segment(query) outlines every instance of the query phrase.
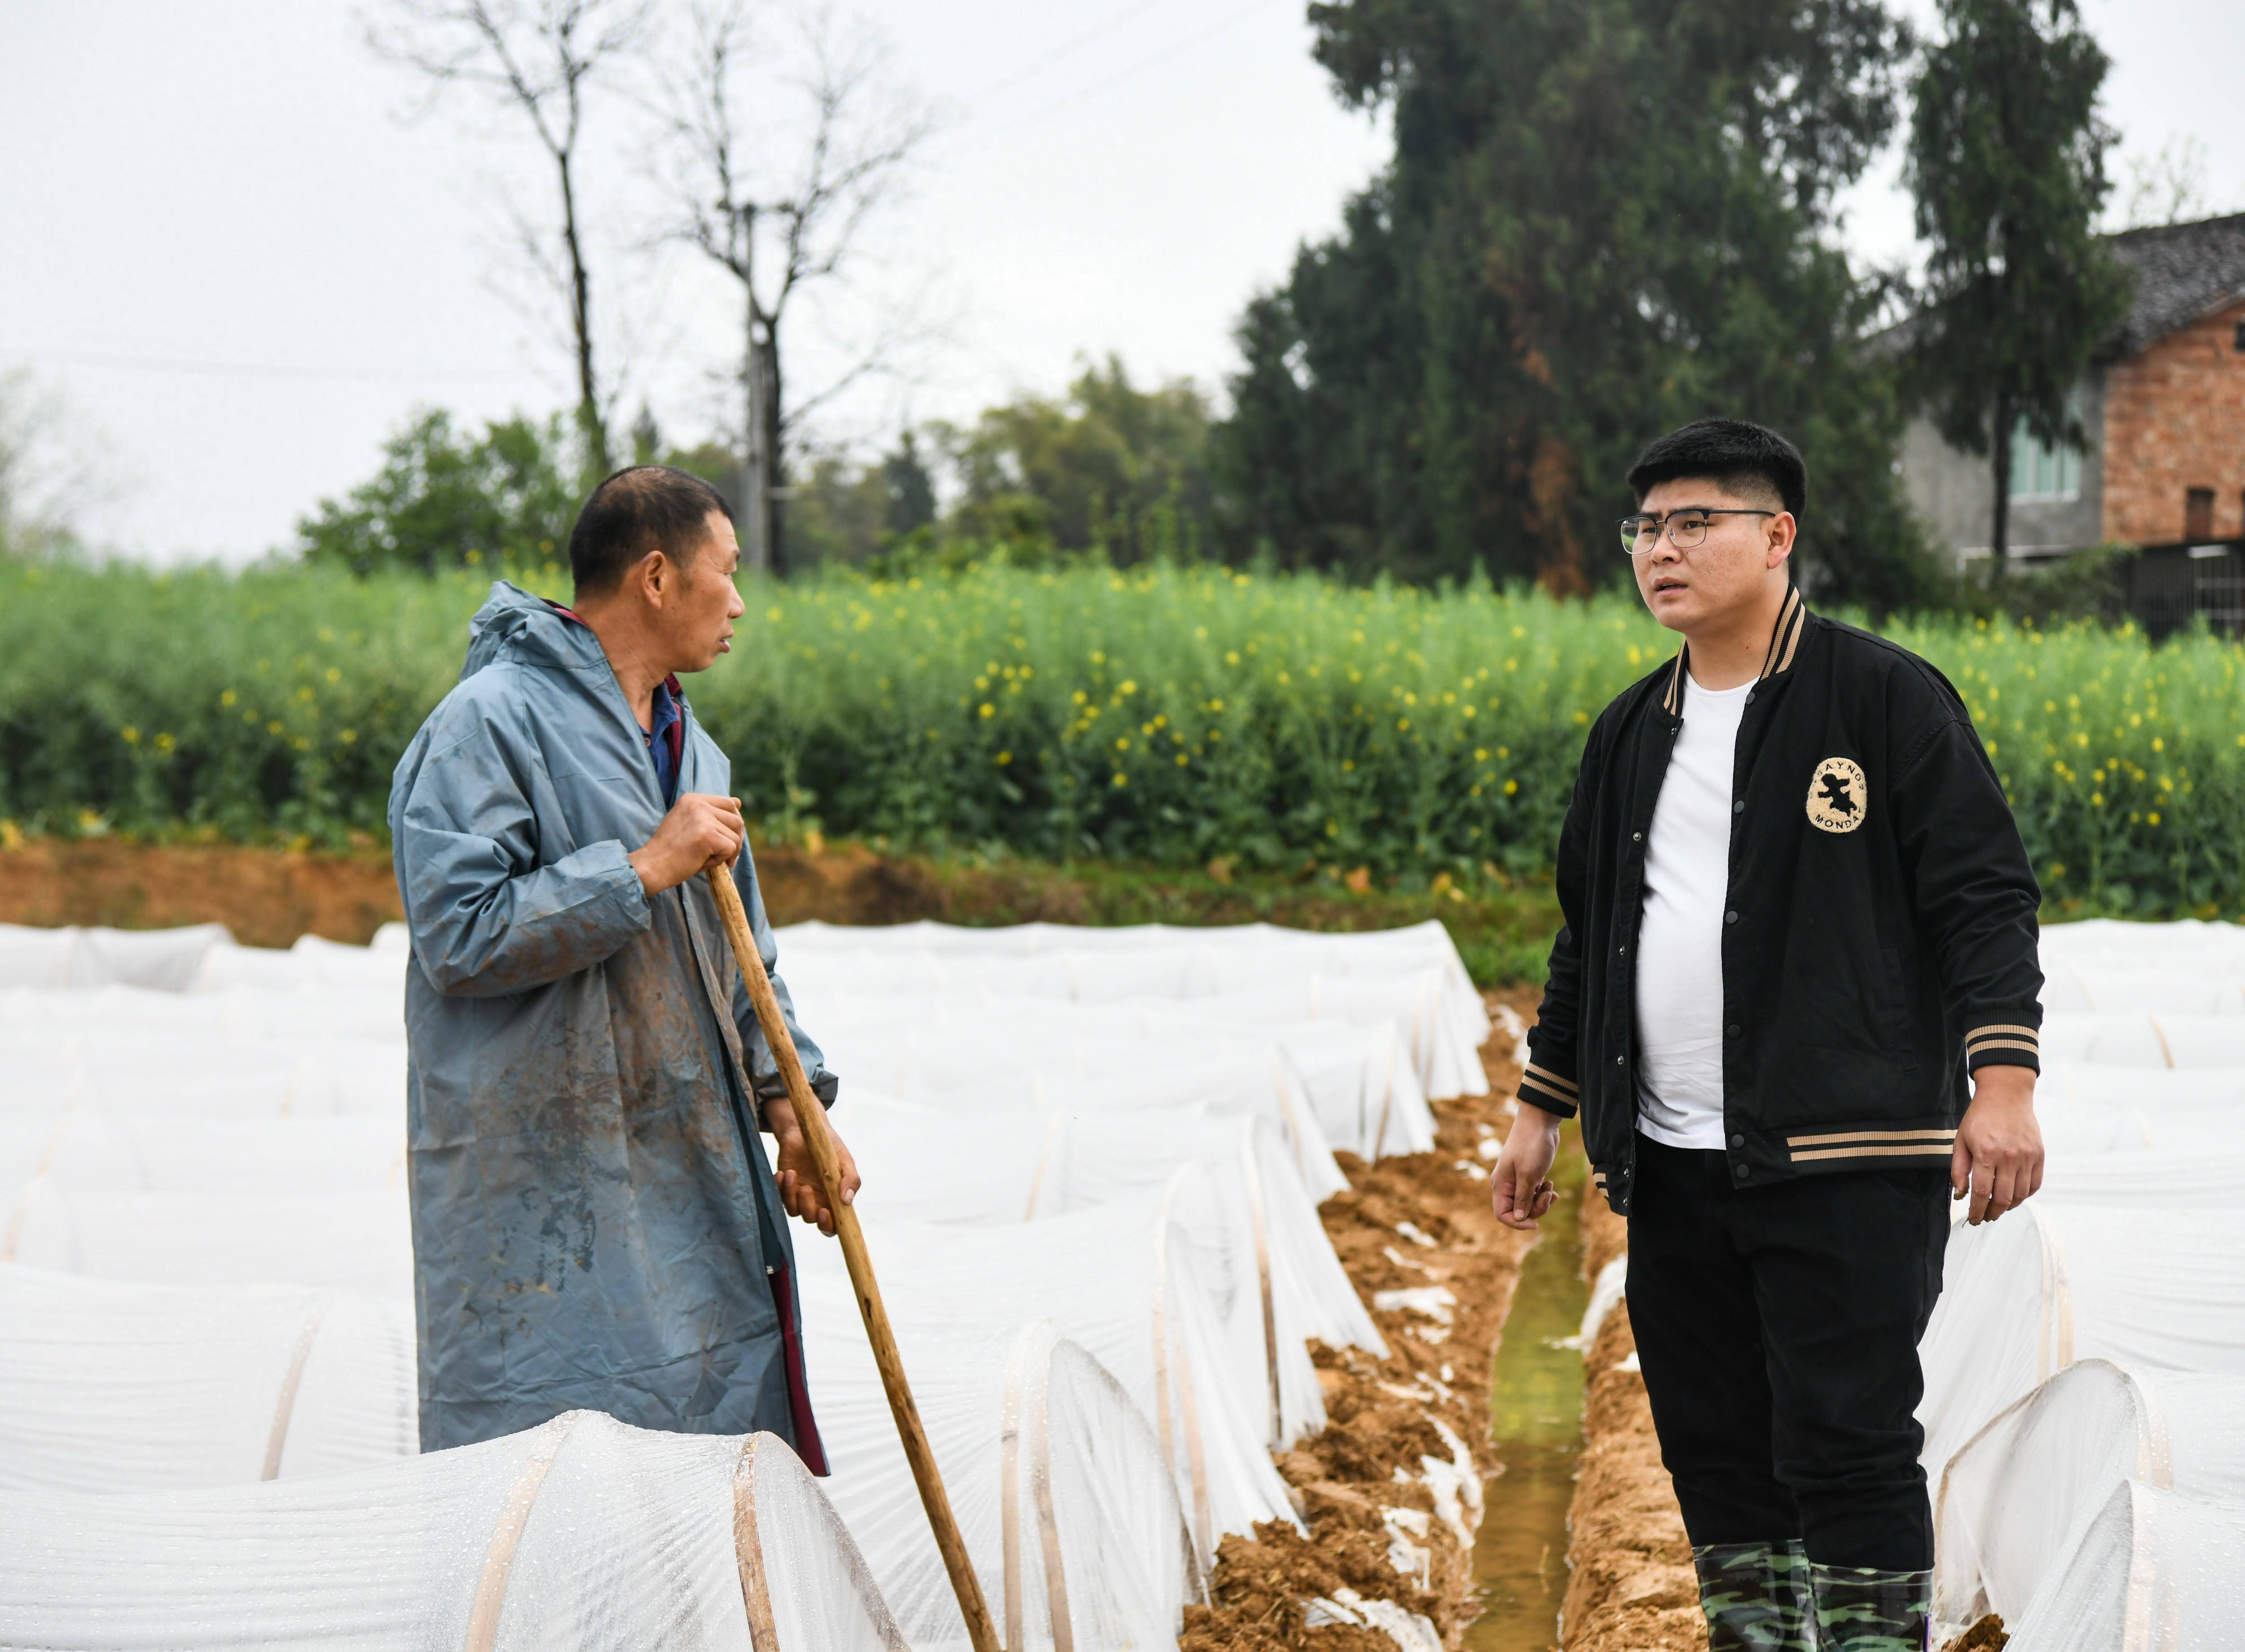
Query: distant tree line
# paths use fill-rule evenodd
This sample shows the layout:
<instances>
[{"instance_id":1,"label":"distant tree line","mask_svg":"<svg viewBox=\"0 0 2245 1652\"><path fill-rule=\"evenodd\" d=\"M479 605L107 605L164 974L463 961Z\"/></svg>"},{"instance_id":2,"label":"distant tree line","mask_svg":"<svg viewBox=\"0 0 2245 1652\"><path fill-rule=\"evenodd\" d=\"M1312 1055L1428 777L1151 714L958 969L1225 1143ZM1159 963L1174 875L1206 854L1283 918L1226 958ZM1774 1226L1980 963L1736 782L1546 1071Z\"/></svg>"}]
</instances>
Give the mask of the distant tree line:
<instances>
[{"instance_id":1,"label":"distant tree line","mask_svg":"<svg viewBox=\"0 0 2245 1652\"><path fill-rule=\"evenodd\" d=\"M2126 305L2126 288L2095 236L2111 135L2095 115L2106 63L2067 0L1940 0L1940 37L1925 44L1881 0L1324 0L1309 7L1317 56L1346 104L1392 115L1394 157L1238 323L1238 365L1220 398L1190 383L1139 385L1116 359L1086 365L1063 394L994 405L968 424L922 424L874 456L818 451L757 385L796 264L784 264L767 302L745 272L758 207L735 179L726 56L746 49L738 5L697 11L702 81L672 98L722 208L687 236L740 274L752 298L746 423L721 440L675 449L642 414L632 450L694 469L731 492L781 569L819 562L1098 554L1116 561L1208 556L1424 581L1474 572L1580 594L1627 576L1610 523L1631 505L1620 477L1648 437L1707 412L1747 416L1786 431L1804 450L1812 477L1802 572L1821 599L1887 611L1953 602L1958 592L1905 505L1895 461L1905 418L1923 407L1953 443L1991 454L2000 519L2005 430L2022 418L2044 439L2079 439L2065 393ZM379 477L302 525L309 554L362 569L552 554L578 486L611 456L589 380L573 423L510 421L473 434L431 412L392 442ZM1903 124L1927 277L1856 267L1840 247L1837 200ZM884 177L926 128L907 120L858 144ZM483 6L442 14L478 41Z\"/></svg>"},{"instance_id":2,"label":"distant tree line","mask_svg":"<svg viewBox=\"0 0 2245 1652\"><path fill-rule=\"evenodd\" d=\"M1206 395L1188 382L1141 389L1114 359L1083 369L1061 397L1027 397L987 409L969 426L937 422L901 431L891 450L865 459L838 452L799 454L779 488L793 565L1000 558L1025 565L1084 552L1119 563L1229 553L1238 546L1229 504L1217 475L1216 420ZM422 411L387 443L380 471L343 498L324 500L297 525L307 557L363 573L390 566L428 572L458 566L534 565L560 559L581 491L593 474L573 421L513 418L466 430L440 409ZM737 449L716 443L671 445L644 410L632 428L629 463L667 462L705 477L730 497L742 474Z\"/></svg>"}]
</instances>

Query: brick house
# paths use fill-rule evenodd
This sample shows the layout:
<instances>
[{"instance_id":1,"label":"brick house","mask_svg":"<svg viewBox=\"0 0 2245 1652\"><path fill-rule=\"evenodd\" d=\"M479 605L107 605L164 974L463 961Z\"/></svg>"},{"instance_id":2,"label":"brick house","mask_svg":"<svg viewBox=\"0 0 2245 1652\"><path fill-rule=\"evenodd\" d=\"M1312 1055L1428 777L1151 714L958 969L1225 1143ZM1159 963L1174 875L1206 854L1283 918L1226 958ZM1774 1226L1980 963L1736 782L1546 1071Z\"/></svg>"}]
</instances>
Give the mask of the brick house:
<instances>
[{"instance_id":1,"label":"brick house","mask_svg":"<svg viewBox=\"0 0 2245 1652\"><path fill-rule=\"evenodd\" d=\"M2116 335L2104 343L2076 392L2086 442L2082 450L2049 448L2014 433L2009 543L2012 555L2031 561L2111 541L2147 548L2140 572L2157 586L2167 561L2202 586L2217 575L2234 592L2241 551L2221 541L2245 542L2245 213L2199 222L2127 232L2110 238L2111 249L2134 276L2130 314ZM1920 417L1907 430L1899 463L1909 498L1936 542L1963 561L1986 556L1992 534L1992 464L1987 457L1959 453Z\"/></svg>"}]
</instances>

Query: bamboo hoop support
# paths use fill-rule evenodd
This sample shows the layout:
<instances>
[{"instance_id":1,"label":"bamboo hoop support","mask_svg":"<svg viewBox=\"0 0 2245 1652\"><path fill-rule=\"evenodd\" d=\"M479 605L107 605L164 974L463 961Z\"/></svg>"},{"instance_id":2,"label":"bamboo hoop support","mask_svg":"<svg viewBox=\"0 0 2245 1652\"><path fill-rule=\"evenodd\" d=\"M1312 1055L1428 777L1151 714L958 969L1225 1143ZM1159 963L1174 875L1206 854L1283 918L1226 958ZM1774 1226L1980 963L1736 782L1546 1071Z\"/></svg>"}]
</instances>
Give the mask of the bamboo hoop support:
<instances>
[{"instance_id":1,"label":"bamboo hoop support","mask_svg":"<svg viewBox=\"0 0 2245 1652\"><path fill-rule=\"evenodd\" d=\"M729 868L712 868L705 874L759 1023L787 1089L835 1221L836 1231L897 1429L975 1652L1000 1652L998 1635L947 1498L925 1427L913 1400L854 1207L842 1202L839 1165L821 1105L813 1095L749 929L747 915Z\"/></svg>"}]
</instances>

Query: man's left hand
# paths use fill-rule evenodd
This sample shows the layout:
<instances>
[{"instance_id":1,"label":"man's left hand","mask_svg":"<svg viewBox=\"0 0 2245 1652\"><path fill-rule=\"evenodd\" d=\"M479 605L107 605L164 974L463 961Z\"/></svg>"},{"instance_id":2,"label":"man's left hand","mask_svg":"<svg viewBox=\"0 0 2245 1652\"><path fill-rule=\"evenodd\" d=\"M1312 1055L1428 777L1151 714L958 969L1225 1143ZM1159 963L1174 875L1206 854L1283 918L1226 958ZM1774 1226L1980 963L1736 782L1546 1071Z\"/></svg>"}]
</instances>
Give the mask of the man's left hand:
<instances>
[{"instance_id":1,"label":"man's left hand","mask_svg":"<svg viewBox=\"0 0 2245 1652\"><path fill-rule=\"evenodd\" d=\"M1974 1094L1959 1128L1952 1155L1952 1198L1970 1198L1967 1221L1973 1224L1992 1220L2024 1202L2041 1186L2045 1154L2032 1107L2035 1072L2024 1066L1991 1063L1977 1069L1973 1075Z\"/></svg>"},{"instance_id":2,"label":"man's left hand","mask_svg":"<svg viewBox=\"0 0 2245 1652\"><path fill-rule=\"evenodd\" d=\"M774 1173L782 1204L788 1212L831 1237L836 1234L835 1216L791 1100L784 1096L764 1100L762 1106L763 1125L778 1144ZM828 1119L824 1125L838 1163L841 1203L851 1204L862 1182L854 1160Z\"/></svg>"}]
</instances>

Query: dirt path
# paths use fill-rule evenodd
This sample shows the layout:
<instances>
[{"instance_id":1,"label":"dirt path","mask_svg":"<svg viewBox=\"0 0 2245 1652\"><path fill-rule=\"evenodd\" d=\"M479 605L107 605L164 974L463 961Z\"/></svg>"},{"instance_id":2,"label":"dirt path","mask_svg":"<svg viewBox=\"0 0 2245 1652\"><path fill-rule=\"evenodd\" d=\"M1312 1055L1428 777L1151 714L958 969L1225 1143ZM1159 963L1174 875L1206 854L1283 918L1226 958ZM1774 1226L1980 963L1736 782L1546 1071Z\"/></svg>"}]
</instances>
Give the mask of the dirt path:
<instances>
[{"instance_id":1,"label":"dirt path","mask_svg":"<svg viewBox=\"0 0 2245 1652\"><path fill-rule=\"evenodd\" d=\"M1368 1303L1387 1291L1448 1292L1420 1299L1449 1318L1402 1306L1373 1314L1392 1351L1384 1362L1356 1351L1312 1350L1326 1391L1328 1427L1278 1460L1310 1528L1307 1540L1283 1526L1265 1525L1253 1542L1235 1535L1223 1540L1208 1606L1188 1610L1184 1652L1273 1652L1278 1649L1350 1652L1394 1652L1398 1641L1376 1628L1312 1621L1304 1604L1320 1596L1359 1618L1401 1611L1427 1618L1441 1644L1455 1649L1476 1611L1471 1549L1490 1460L1488 1398L1492 1360L1528 1242L1496 1222L1488 1201L1482 1141L1500 1137L1510 1122L1503 1108L1518 1082L1513 1037L1501 1030L1482 1053L1493 1093L1438 1104L1436 1150L1367 1165L1343 1156L1352 1188L1326 1202L1320 1215L1345 1267ZM1532 994L1492 994L1491 1005L1531 1014ZM1387 1603L1367 1613L1355 1601Z\"/></svg>"}]
</instances>

